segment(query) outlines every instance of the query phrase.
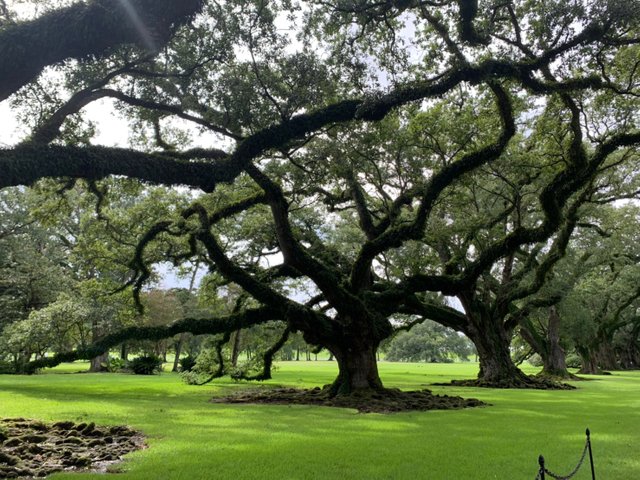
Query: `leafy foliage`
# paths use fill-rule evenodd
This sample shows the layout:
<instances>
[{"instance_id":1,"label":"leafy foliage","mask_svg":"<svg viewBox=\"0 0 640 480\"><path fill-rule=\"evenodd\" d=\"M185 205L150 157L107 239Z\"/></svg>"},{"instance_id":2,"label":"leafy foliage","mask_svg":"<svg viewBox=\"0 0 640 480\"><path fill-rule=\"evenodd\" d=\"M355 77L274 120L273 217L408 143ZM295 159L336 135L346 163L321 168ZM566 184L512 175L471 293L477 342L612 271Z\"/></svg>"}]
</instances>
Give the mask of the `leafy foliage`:
<instances>
[{"instance_id":1,"label":"leafy foliage","mask_svg":"<svg viewBox=\"0 0 640 480\"><path fill-rule=\"evenodd\" d=\"M180 370L182 372L191 372L194 368L196 365L196 358L193 358L195 357L188 355L190 356L183 357L179 360Z\"/></svg>"},{"instance_id":2,"label":"leafy foliage","mask_svg":"<svg viewBox=\"0 0 640 480\"><path fill-rule=\"evenodd\" d=\"M429 362L448 363L458 359L466 362L474 351L472 344L465 337L450 329L430 321L427 321L419 325L414 326L411 330L397 334L386 346L386 359L393 361L416 362Z\"/></svg>"},{"instance_id":3,"label":"leafy foliage","mask_svg":"<svg viewBox=\"0 0 640 480\"><path fill-rule=\"evenodd\" d=\"M159 373L162 371L162 366L163 362L161 358L156 356L150 355L143 356L137 357L133 359L127 363L127 368L137 375L151 375Z\"/></svg>"}]
</instances>

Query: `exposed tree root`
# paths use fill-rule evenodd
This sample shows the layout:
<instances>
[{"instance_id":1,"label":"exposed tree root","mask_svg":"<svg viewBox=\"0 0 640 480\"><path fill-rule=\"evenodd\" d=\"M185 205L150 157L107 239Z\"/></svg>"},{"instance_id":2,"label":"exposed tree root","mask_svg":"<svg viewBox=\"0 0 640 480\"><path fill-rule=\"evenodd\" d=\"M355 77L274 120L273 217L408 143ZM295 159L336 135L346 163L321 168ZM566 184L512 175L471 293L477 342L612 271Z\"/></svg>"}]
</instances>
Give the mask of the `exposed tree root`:
<instances>
[{"instance_id":1,"label":"exposed tree root","mask_svg":"<svg viewBox=\"0 0 640 480\"><path fill-rule=\"evenodd\" d=\"M554 381L554 382L575 381L586 381L587 379L578 376L569 372L564 373L560 374L554 374L550 373L540 372L534 378L538 379Z\"/></svg>"},{"instance_id":2,"label":"exposed tree root","mask_svg":"<svg viewBox=\"0 0 640 480\"><path fill-rule=\"evenodd\" d=\"M347 395L330 396L328 386L323 389L317 387L310 390L304 390L292 388L253 388L222 397L214 397L211 401L215 403L283 404L287 405L296 404L326 406L357 409L360 413L392 413L404 411L442 409L458 409L472 407L485 406L485 402L475 399L466 399L456 396L434 395L430 390L410 391L402 391L395 389L373 390L359 390Z\"/></svg>"},{"instance_id":3,"label":"exposed tree root","mask_svg":"<svg viewBox=\"0 0 640 480\"><path fill-rule=\"evenodd\" d=\"M509 389L527 389L550 390L572 390L577 388L567 383L563 383L547 377L529 376L520 377L493 381L489 381L482 378L465 380L453 380L449 383L437 383L432 385L444 386L471 387Z\"/></svg>"},{"instance_id":4,"label":"exposed tree root","mask_svg":"<svg viewBox=\"0 0 640 480\"><path fill-rule=\"evenodd\" d=\"M59 422L49 425L39 421L18 418L0 420L0 478L25 478L44 477L56 472L81 470L105 472L108 467L119 462L125 454L146 447L141 434L125 426L99 427L92 423Z\"/></svg>"},{"instance_id":5,"label":"exposed tree root","mask_svg":"<svg viewBox=\"0 0 640 480\"><path fill-rule=\"evenodd\" d=\"M581 369L577 372L582 375L612 375L612 373L611 372L600 369L598 369L594 371L590 370L585 370Z\"/></svg>"}]
</instances>

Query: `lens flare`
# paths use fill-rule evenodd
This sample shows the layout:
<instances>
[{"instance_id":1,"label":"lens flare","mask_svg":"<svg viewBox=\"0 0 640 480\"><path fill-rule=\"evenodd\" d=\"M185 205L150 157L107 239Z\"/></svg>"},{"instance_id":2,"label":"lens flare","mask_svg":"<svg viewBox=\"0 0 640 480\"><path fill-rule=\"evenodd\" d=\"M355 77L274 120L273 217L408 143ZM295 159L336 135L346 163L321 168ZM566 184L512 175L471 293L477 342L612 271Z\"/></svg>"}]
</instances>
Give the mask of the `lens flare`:
<instances>
[{"instance_id":1,"label":"lens flare","mask_svg":"<svg viewBox=\"0 0 640 480\"><path fill-rule=\"evenodd\" d=\"M132 22L146 48L152 51L156 51L157 47L152 36L144 24L139 14L136 10L134 6L132 6L129 0L118 0L129 17L130 21Z\"/></svg>"}]
</instances>

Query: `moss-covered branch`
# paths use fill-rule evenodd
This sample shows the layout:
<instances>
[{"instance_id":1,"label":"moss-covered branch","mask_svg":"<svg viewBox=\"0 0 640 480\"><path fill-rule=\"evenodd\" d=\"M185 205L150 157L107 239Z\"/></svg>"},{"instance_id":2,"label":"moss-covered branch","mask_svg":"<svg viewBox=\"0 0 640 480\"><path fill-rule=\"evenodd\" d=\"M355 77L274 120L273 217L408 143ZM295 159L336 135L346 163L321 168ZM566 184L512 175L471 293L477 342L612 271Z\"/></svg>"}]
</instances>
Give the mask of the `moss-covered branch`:
<instances>
[{"instance_id":1,"label":"moss-covered branch","mask_svg":"<svg viewBox=\"0 0 640 480\"><path fill-rule=\"evenodd\" d=\"M439 79L409 84L398 88L388 94L359 100L344 100L309 113L297 115L287 121L263 129L243 140L233 152L225 158L219 150L207 152L197 150L171 155L148 154L127 149L112 149L93 147L80 148L76 147L26 145L12 149L0 150L0 187L30 184L39 179L50 177L73 177L94 179L112 175L122 175L150 182L171 185L186 185L210 191L220 182L230 183L255 159L273 149L279 149L328 125L356 120L379 121L394 108L411 102L444 94L463 82L477 83L490 79L505 78L535 83L530 74L536 67L529 63L513 63L491 60L456 70ZM509 136L510 126L506 125L500 144L492 145L451 166L430 182L430 194L437 194L438 190L449 183L447 179L474 168L481 157L483 162L501 152L503 140ZM570 83L554 82L542 89L540 81L536 86L545 91L558 92L575 89L603 87L587 82ZM170 162L171 157L183 159L189 155L199 158L216 158L216 164ZM501 116L506 122L505 107L509 105L500 99ZM52 133L48 132L42 137L49 140ZM366 257L360 267L366 266ZM377 249L370 245L371 253Z\"/></svg>"},{"instance_id":2,"label":"moss-covered branch","mask_svg":"<svg viewBox=\"0 0 640 480\"><path fill-rule=\"evenodd\" d=\"M420 194L421 199L417 214L411 223L393 226L377 237L364 244L353 267L351 275L351 283L356 290L362 287L375 257L389 248L398 247L407 240L420 238L435 201L445 189L461 177L479 167L498 158L503 152L516 131L511 102L509 95L503 87L494 82L489 82L490 87L494 93L503 128L497 139L491 144L465 155L455 162L442 169L423 185Z\"/></svg>"},{"instance_id":3,"label":"moss-covered branch","mask_svg":"<svg viewBox=\"0 0 640 480\"><path fill-rule=\"evenodd\" d=\"M434 321L457 331L463 331L467 322L465 314L448 306L426 302L422 302L413 296L407 294L404 304L399 308L399 312L419 316L419 319L402 326L395 329L395 331L409 330L414 326L428 320Z\"/></svg>"},{"instance_id":4,"label":"moss-covered branch","mask_svg":"<svg viewBox=\"0 0 640 480\"><path fill-rule=\"evenodd\" d=\"M445 294L454 295L467 288L498 259L517 250L520 246L546 241L560 226L567 216L563 211L569 198L590 182L608 156L620 148L640 145L640 132L633 132L614 136L600 144L593 154L585 159L580 158L568 164L567 168L558 173L539 196L545 218L539 226L528 228L520 227L486 248L479 256L463 273L456 275L415 275L404 280L400 286L411 291L439 291ZM573 148L573 154L583 156L582 148Z\"/></svg>"},{"instance_id":5,"label":"moss-covered branch","mask_svg":"<svg viewBox=\"0 0 640 480\"><path fill-rule=\"evenodd\" d=\"M202 8L203 0L129 0L125 2L118 0L94 0L89 2L78 2L68 7L53 11L34 20L4 26L0 31L0 100L4 99L37 77L44 68L70 58L81 59L91 56L102 56L115 47L125 44L134 44L151 51L156 51L168 41L176 27L186 22Z\"/></svg>"},{"instance_id":6,"label":"moss-covered branch","mask_svg":"<svg viewBox=\"0 0 640 480\"><path fill-rule=\"evenodd\" d=\"M218 334L233 331L274 320L283 319L280 311L267 307L262 307L233 314L225 317L202 319L187 318L176 322L168 326L136 327L130 327L109 335L97 342L84 348L69 352L56 354L52 357L45 358L30 362L26 365L25 370L30 373L42 368L53 367L61 363L93 358L106 352L110 349L125 342L133 340L159 340L172 337L182 333L190 333L195 335L212 334Z\"/></svg>"},{"instance_id":7,"label":"moss-covered branch","mask_svg":"<svg viewBox=\"0 0 640 480\"><path fill-rule=\"evenodd\" d=\"M185 185L211 192L217 183L232 180L225 169L213 164L177 159L167 155L141 152L129 149L100 147L86 147L25 144L12 149L0 149L0 188L31 184L42 178L57 177L70 177L74 178L99 179L112 175L121 175L152 183L170 186ZM194 150L193 155L199 159L199 152Z\"/></svg>"},{"instance_id":8,"label":"moss-covered branch","mask_svg":"<svg viewBox=\"0 0 640 480\"><path fill-rule=\"evenodd\" d=\"M276 342L263 353L262 363L263 361L262 371L254 375L247 375L244 371L234 375L233 377L237 379L250 380L256 380L261 381L271 379L271 370L275 356L282 348L288 339L291 332L290 328L287 326Z\"/></svg>"}]
</instances>

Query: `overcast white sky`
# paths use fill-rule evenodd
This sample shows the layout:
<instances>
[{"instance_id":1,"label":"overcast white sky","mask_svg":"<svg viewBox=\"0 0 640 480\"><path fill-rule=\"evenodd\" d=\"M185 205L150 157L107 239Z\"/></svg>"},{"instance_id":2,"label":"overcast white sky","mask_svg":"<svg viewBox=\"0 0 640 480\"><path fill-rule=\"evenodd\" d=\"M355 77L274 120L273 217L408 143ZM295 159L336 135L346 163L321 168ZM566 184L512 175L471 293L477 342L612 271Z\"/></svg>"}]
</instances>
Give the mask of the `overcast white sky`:
<instances>
[{"instance_id":1,"label":"overcast white sky","mask_svg":"<svg viewBox=\"0 0 640 480\"><path fill-rule=\"evenodd\" d=\"M93 142L100 145L126 147L129 137L129 129L127 123L116 115L116 114L108 101L100 100L89 105L83 111L86 117L98 126L98 133ZM9 99L0 103L0 146L9 146L14 145L25 139L27 133L19 125L12 110L9 105Z\"/></svg>"}]
</instances>

